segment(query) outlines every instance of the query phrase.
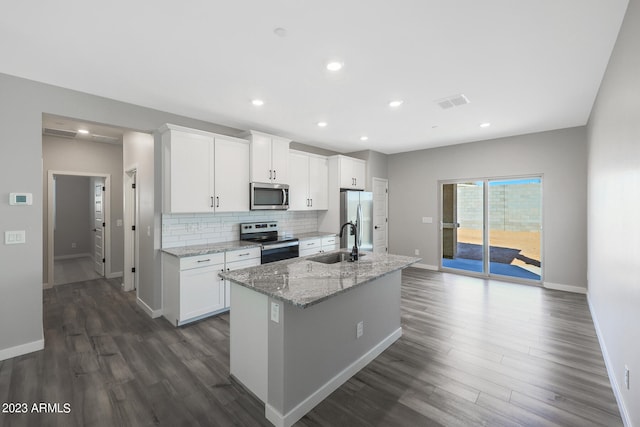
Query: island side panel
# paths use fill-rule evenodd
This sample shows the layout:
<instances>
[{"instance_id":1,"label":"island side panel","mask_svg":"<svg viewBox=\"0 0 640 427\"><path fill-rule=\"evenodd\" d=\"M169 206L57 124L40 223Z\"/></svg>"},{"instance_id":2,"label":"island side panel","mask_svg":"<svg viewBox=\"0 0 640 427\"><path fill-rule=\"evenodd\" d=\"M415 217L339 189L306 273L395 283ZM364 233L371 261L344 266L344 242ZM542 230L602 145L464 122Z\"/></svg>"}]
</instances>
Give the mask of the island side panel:
<instances>
[{"instance_id":1,"label":"island side panel","mask_svg":"<svg viewBox=\"0 0 640 427\"><path fill-rule=\"evenodd\" d=\"M266 403L267 399L268 363L267 365L268 349L268 297L264 295L232 282L231 287L231 294L232 308L230 312L230 373L261 400Z\"/></svg>"},{"instance_id":2,"label":"island side panel","mask_svg":"<svg viewBox=\"0 0 640 427\"><path fill-rule=\"evenodd\" d=\"M304 309L288 304L282 305L280 323L269 322L269 388L266 412L275 425L290 425L302 416L364 366L369 359L382 351L401 336L400 300L401 274L399 270L346 292L342 293ZM356 338L357 323L363 321L364 333L360 338ZM282 423L274 422L274 415L283 419ZM276 344L281 339L283 344Z\"/></svg>"}]
</instances>

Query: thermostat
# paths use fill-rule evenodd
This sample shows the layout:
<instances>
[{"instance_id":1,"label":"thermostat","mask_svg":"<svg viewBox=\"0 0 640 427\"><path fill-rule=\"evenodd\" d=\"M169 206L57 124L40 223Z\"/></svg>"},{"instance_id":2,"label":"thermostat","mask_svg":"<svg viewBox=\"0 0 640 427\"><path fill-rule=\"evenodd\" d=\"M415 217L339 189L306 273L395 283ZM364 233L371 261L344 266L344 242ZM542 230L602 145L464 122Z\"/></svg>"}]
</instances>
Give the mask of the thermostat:
<instances>
[{"instance_id":1,"label":"thermostat","mask_svg":"<svg viewBox=\"0 0 640 427\"><path fill-rule=\"evenodd\" d=\"M32 193L10 193L10 199L9 204L12 205L32 205Z\"/></svg>"}]
</instances>

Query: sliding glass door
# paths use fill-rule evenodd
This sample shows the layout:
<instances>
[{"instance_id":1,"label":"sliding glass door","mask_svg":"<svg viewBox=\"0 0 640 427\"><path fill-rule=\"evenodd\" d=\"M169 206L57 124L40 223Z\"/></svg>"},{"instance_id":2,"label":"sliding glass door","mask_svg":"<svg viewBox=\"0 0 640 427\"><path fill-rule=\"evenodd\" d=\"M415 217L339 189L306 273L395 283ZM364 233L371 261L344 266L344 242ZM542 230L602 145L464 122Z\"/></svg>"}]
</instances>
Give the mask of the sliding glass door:
<instances>
[{"instance_id":1,"label":"sliding glass door","mask_svg":"<svg viewBox=\"0 0 640 427\"><path fill-rule=\"evenodd\" d=\"M542 177L527 177L504 179L485 179L470 181L441 182L441 269L446 270L462 271L485 276L499 275L524 280L541 281L542 273L541 241L542 219Z\"/></svg>"}]
</instances>

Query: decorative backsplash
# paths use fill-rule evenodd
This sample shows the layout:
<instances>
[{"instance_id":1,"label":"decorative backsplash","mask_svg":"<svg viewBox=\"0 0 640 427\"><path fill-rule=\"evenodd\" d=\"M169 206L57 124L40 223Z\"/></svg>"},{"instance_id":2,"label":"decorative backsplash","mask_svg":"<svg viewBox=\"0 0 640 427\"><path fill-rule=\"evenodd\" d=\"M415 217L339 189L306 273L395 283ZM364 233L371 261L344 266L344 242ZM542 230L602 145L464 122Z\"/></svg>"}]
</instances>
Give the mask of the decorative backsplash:
<instances>
[{"instance_id":1,"label":"decorative backsplash","mask_svg":"<svg viewBox=\"0 0 640 427\"><path fill-rule=\"evenodd\" d=\"M252 211L250 212L198 214L163 214L162 219L162 247L166 248L215 243L239 240L239 223L266 221L278 221L280 233L288 235L318 231L318 213L314 211L305 212L285 211Z\"/></svg>"}]
</instances>

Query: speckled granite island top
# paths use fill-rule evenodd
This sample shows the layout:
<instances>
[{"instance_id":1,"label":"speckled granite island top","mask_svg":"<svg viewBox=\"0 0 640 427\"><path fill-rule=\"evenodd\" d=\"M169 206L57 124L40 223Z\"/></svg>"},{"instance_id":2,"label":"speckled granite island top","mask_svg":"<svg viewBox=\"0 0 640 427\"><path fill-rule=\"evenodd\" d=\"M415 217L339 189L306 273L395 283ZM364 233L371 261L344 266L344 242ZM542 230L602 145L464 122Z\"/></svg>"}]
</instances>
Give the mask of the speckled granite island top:
<instances>
[{"instance_id":1,"label":"speckled granite island top","mask_svg":"<svg viewBox=\"0 0 640 427\"><path fill-rule=\"evenodd\" d=\"M403 269L421 260L418 258L387 254L376 254L367 252L357 262L349 262L345 261L332 264L324 264L313 260L313 258L342 251L336 250L321 254L281 261L229 272L221 273L220 276L233 282L266 295L303 308L313 305L338 294L376 279L392 272Z\"/></svg>"},{"instance_id":2,"label":"speckled granite island top","mask_svg":"<svg viewBox=\"0 0 640 427\"><path fill-rule=\"evenodd\" d=\"M161 250L164 252L179 258L223 252L240 249L244 249L252 247L260 247L260 244L243 241L233 241L229 242L210 244L194 245L182 247L166 248Z\"/></svg>"}]
</instances>

